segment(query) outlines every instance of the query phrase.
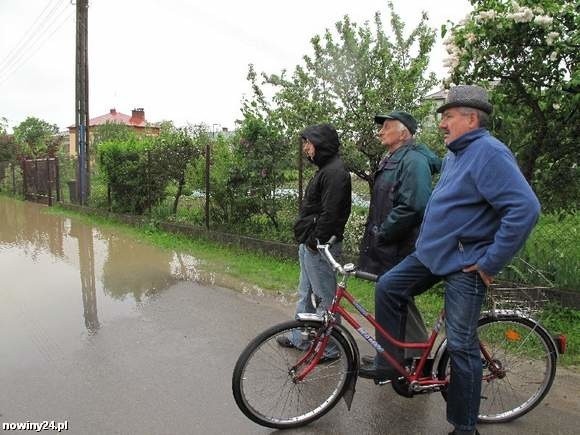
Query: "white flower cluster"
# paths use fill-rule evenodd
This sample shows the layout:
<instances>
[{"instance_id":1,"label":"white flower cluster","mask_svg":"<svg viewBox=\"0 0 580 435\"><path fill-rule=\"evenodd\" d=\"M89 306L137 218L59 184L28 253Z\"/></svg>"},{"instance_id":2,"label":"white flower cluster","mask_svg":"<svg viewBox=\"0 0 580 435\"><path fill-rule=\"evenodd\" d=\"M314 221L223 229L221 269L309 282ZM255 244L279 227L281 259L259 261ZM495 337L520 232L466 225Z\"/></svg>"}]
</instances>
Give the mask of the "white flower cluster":
<instances>
[{"instance_id":1,"label":"white flower cluster","mask_svg":"<svg viewBox=\"0 0 580 435\"><path fill-rule=\"evenodd\" d=\"M552 17L545 15L536 15L533 22L539 25L547 27L552 25L553 21L553 17Z\"/></svg>"},{"instance_id":2,"label":"white flower cluster","mask_svg":"<svg viewBox=\"0 0 580 435\"><path fill-rule=\"evenodd\" d=\"M463 50L456 45L454 41L454 36L452 32L443 42L449 56L443 60L443 66L449 69L449 73L459 65L459 59L463 53Z\"/></svg>"},{"instance_id":3,"label":"white flower cluster","mask_svg":"<svg viewBox=\"0 0 580 435\"><path fill-rule=\"evenodd\" d=\"M553 45L553 44L560 35L558 32L550 32L546 37L546 44L549 46Z\"/></svg>"},{"instance_id":4,"label":"white flower cluster","mask_svg":"<svg viewBox=\"0 0 580 435\"><path fill-rule=\"evenodd\" d=\"M480 21L492 20L496 18L497 14L495 10L492 10L488 11L481 11L477 16L476 18L479 22Z\"/></svg>"},{"instance_id":5,"label":"white flower cluster","mask_svg":"<svg viewBox=\"0 0 580 435\"><path fill-rule=\"evenodd\" d=\"M523 7L516 10L512 13L506 14L506 18L511 19L512 19L517 23L524 23L532 21L534 19L534 15L533 11L529 8L525 7Z\"/></svg>"}]
</instances>

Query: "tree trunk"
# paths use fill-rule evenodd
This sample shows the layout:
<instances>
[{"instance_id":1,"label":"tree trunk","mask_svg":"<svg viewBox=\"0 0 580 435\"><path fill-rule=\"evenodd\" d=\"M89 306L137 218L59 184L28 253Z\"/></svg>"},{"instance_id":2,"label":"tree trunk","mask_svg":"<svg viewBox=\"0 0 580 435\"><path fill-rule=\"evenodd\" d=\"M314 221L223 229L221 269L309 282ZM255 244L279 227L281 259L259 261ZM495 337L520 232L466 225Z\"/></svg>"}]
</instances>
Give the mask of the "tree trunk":
<instances>
[{"instance_id":1,"label":"tree trunk","mask_svg":"<svg viewBox=\"0 0 580 435\"><path fill-rule=\"evenodd\" d=\"M174 216L176 215L179 199L182 193L183 188L185 183L185 180L183 176L179 179L179 180L177 192L175 198L172 209L172 212Z\"/></svg>"}]
</instances>

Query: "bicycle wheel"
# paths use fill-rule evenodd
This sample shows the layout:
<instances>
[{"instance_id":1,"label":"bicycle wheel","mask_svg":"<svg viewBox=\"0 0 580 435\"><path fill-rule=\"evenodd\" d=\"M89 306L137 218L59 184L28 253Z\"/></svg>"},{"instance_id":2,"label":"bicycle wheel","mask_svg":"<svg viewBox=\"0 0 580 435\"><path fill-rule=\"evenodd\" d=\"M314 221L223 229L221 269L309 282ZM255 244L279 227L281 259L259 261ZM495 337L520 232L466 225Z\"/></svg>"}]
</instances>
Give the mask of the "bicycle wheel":
<instances>
[{"instance_id":1,"label":"bicycle wheel","mask_svg":"<svg viewBox=\"0 0 580 435\"><path fill-rule=\"evenodd\" d=\"M255 338L240 355L233 372L232 387L235 400L239 408L248 418L263 426L282 429L303 426L319 418L334 407L343 395L353 376L353 356L347 341L338 330L332 330L328 344L333 343L340 354L338 358L327 362L319 363L303 380L297 380L296 376L310 361L305 361L301 366L297 367L298 362L307 354L294 348L281 347L276 341L277 337L290 334L293 329L299 329L304 336L312 337L315 344L324 331L318 322L289 321L272 327Z\"/></svg>"},{"instance_id":2,"label":"bicycle wheel","mask_svg":"<svg viewBox=\"0 0 580 435\"><path fill-rule=\"evenodd\" d=\"M480 423L497 423L511 421L524 415L540 403L551 387L555 376L557 352L552 341L545 330L532 320L515 315L504 315L497 317L486 317L479 320L478 333L482 349L483 374L479 418ZM449 354L446 350L439 365L439 377L443 378L450 374ZM484 352L488 353L488 357L484 356ZM447 399L445 391L442 395Z\"/></svg>"}]
</instances>

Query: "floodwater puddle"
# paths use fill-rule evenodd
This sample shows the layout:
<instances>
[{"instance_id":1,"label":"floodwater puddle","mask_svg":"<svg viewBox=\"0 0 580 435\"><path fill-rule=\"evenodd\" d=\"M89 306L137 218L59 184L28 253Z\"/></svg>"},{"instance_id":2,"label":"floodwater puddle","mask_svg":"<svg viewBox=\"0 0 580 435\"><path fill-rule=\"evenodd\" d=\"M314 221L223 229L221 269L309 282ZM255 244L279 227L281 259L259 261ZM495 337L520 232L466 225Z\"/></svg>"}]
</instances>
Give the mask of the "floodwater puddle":
<instances>
[{"instance_id":1,"label":"floodwater puddle","mask_svg":"<svg viewBox=\"0 0 580 435\"><path fill-rule=\"evenodd\" d=\"M53 342L64 343L73 350L109 323L121 319L139 316L141 307L155 298L160 292L181 281L192 281L209 286L215 285L240 289L243 293L260 294L261 290L221 274L202 261L188 254L157 248L124 235L111 229L104 229L73 219L48 213L45 206L0 197L0 341L3 349L11 349L7 356L16 364L33 351L51 353L49 348Z\"/></svg>"}]
</instances>

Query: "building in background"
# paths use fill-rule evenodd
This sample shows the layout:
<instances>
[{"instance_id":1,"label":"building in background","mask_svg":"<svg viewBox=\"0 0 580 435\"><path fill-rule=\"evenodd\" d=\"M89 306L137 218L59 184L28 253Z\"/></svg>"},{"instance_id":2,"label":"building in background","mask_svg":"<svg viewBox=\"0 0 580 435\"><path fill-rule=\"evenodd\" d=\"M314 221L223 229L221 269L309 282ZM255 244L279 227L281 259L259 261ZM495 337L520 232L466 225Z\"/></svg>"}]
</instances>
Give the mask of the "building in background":
<instances>
[{"instance_id":1,"label":"building in background","mask_svg":"<svg viewBox=\"0 0 580 435\"><path fill-rule=\"evenodd\" d=\"M155 136L159 134L160 128L157 124L148 122L145 118L145 113L143 108L139 108L133 109L131 115L124 114L120 112L117 112L115 108L111 108L109 113L93 118L89 120L89 141L91 142L94 135L95 128L106 123L116 123L125 125L135 130L136 134ZM73 156L76 155L76 125L68 126L69 134L69 155Z\"/></svg>"}]
</instances>

